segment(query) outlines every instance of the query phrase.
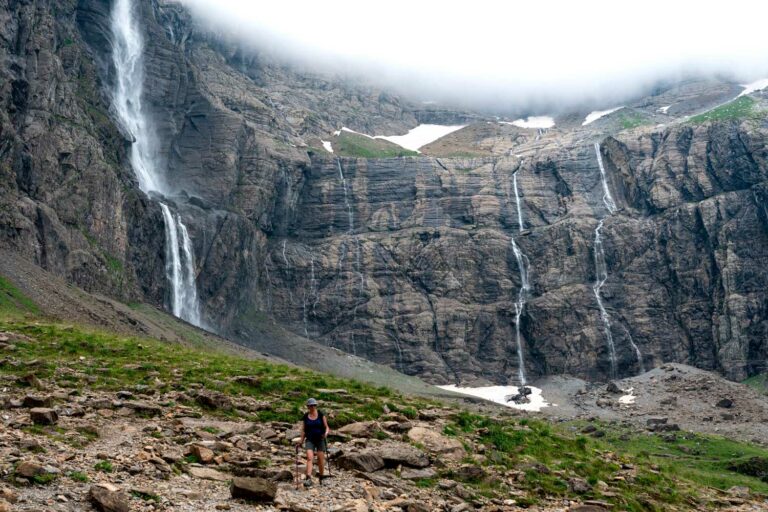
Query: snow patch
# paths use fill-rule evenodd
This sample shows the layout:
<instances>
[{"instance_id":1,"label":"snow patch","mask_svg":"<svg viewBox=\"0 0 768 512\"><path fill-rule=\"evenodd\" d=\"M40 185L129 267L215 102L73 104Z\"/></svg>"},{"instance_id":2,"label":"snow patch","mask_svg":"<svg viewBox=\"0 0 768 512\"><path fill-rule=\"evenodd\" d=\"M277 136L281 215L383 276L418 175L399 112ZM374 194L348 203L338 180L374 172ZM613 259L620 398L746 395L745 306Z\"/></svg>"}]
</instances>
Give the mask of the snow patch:
<instances>
[{"instance_id":1,"label":"snow patch","mask_svg":"<svg viewBox=\"0 0 768 512\"><path fill-rule=\"evenodd\" d=\"M667 105L669 106L664 106L659 108L658 111L659 111L664 114L667 114L672 105Z\"/></svg>"},{"instance_id":2,"label":"snow patch","mask_svg":"<svg viewBox=\"0 0 768 512\"><path fill-rule=\"evenodd\" d=\"M634 404L637 397L634 394L634 388L630 388L624 391L626 394L620 397L618 400L619 404L628 405Z\"/></svg>"},{"instance_id":3,"label":"snow patch","mask_svg":"<svg viewBox=\"0 0 768 512\"><path fill-rule=\"evenodd\" d=\"M524 119L520 119L510 122L499 122L502 124L513 125L521 128L538 129L547 129L555 126L554 118L550 116L531 116Z\"/></svg>"},{"instance_id":4,"label":"snow patch","mask_svg":"<svg viewBox=\"0 0 768 512\"><path fill-rule=\"evenodd\" d=\"M336 137L340 136L342 131L362 136L371 139L377 139L386 140L404 148L418 152L420 148L448 134L465 127L467 125L443 125L423 124L411 129L406 135L382 136L373 136L355 131L344 126L339 130L333 132Z\"/></svg>"},{"instance_id":5,"label":"snow patch","mask_svg":"<svg viewBox=\"0 0 768 512\"><path fill-rule=\"evenodd\" d=\"M619 110L623 108L623 105L615 108L607 110L601 111L594 111L588 114L582 124L583 127L601 118Z\"/></svg>"},{"instance_id":6,"label":"snow patch","mask_svg":"<svg viewBox=\"0 0 768 512\"><path fill-rule=\"evenodd\" d=\"M324 149L330 153L334 153L334 151L332 145L330 141L327 141L321 140L321 142L323 146Z\"/></svg>"},{"instance_id":7,"label":"snow patch","mask_svg":"<svg viewBox=\"0 0 768 512\"><path fill-rule=\"evenodd\" d=\"M530 402L522 404L507 401L506 397L518 394L518 387L514 386L462 387L452 385L443 385L438 387L442 389L485 399L512 408L520 410L539 412L543 407L556 406L545 401L541 389L531 386L527 386L532 392L528 397Z\"/></svg>"},{"instance_id":8,"label":"snow patch","mask_svg":"<svg viewBox=\"0 0 768 512\"><path fill-rule=\"evenodd\" d=\"M406 135L390 136L377 136L373 138L386 140L409 150L418 151L422 147L448 134L465 127L467 125L443 125L423 124L411 129Z\"/></svg>"},{"instance_id":9,"label":"snow patch","mask_svg":"<svg viewBox=\"0 0 768 512\"><path fill-rule=\"evenodd\" d=\"M768 88L768 78L764 78L748 84L740 84L745 88L737 97L737 98L763 89Z\"/></svg>"}]
</instances>

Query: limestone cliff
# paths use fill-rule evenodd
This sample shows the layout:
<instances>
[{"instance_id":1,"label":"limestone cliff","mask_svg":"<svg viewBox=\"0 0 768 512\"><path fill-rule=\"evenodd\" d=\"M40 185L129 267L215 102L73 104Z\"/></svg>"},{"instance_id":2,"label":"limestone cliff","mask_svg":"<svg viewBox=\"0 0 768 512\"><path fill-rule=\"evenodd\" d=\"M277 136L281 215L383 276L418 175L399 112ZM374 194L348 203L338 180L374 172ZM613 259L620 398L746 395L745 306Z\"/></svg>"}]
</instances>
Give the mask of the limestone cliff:
<instances>
[{"instance_id":1,"label":"limestone cliff","mask_svg":"<svg viewBox=\"0 0 768 512\"><path fill-rule=\"evenodd\" d=\"M739 379L764 370L768 347L767 275L762 268L768 249L766 126L764 116L699 122L686 117L738 94L738 85L719 83L674 84L597 123L582 127L579 113L563 116L553 130L537 131L482 120L423 149L422 156L381 159L337 157L319 149L319 140L344 125L368 134L401 133L421 122L469 123L482 117L445 108L427 109L370 86L287 66L202 29L177 3L141 2L139 6L146 43L146 101L158 128L161 166L174 190L168 197L188 225L197 257L197 284L207 324L241 343L251 343L267 318L274 318L295 333L436 382L519 381L521 349L527 378L565 373L596 379L630 375L666 361L685 362ZM0 242L81 287L131 300L163 304L166 297L163 223L156 202L139 191L127 160L128 137L121 133L110 110L109 91L113 84L108 0L51 1L0 2L0 103ZM606 187L617 209L606 208Z\"/></svg>"}]
</instances>

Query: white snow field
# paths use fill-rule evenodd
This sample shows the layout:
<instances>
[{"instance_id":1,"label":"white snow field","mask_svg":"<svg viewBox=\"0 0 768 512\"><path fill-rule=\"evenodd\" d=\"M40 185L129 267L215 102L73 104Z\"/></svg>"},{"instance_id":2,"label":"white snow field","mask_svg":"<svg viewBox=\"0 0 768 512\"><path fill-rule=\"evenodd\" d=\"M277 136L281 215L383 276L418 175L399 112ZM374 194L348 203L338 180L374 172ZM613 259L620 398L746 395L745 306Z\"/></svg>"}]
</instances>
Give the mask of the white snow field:
<instances>
[{"instance_id":1,"label":"white snow field","mask_svg":"<svg viewBox=\"0 0 768 512\"><path fill-rule=\"evenodd\" d=\"M524 119L520 119L510 122L500 122L503 124L513 125L521 128L536 129L547 129L555 126L555 120L549 116L531 116Z\"/></svg>"},{"instance_id":2,"label":"white snow field","mask_svg":"<svg viewBox=\"0 0 768 512\"><path fill-rule=\"evenodd\" d=\"M537 412L545 407L556 406L545 401L541 389L531 386L525 386L531 389L532 393L528 395L529 403L521 404L506 401L506 397L518 394L518 387L514 386L502 386L470 387L458 387L453 385L436 386L442 389L485 399L514 409Z\"/></svg>"},{"instance_id":3,"label":"white snow field","mask_svg":"<svg viewBox=\"0 0 768 512\"><path fill-rule=\"evenodd\" d=\"M332 145L330 141L321 140L321 142L323 146L324 149L330 153L334 153L334 151Z\"/></svg>"},{"instance_id":4,"label":"white snow field","mask_svg":"<svg viewBox=\"0 0 768 512\"><path fill-rule=\"evenodd\" d=\"M445 125L423 124L411 129L406 135L392 136L377 136L373 138L386 140L396 144L406 149L417 151L422 147L446 135L465 127L467 125Z\"/></svg>"},{"instance_id":5,"label":"white snow field","mask_svg":"<svg viewBox=\"0 0 768 512\"><path fill-rule=\"evenodd\" d=\"M410 150L419 152L420 148L446 135L465 127L467 125L444 125L422 124L410 130L406 135L382 136L372 136L352 130L346 127L342 127L341 129L334 132L334 136L339 136L342 131L359 135L372 139L380 139L388 141Z\"/></svg>"},{"instance_id":6,"label":"white snow field","mask_svg":"<svg viewBox=\"0 0 768 512\"><path fill-rule=\"evenodd\" d=\"M768 78L764 78L747 84L741 84L745 89L736 97L739 97L750 94L754 92L759 91L763 89L768 88Z\"/></svg>"},{"instance_id":7,"label":"white snow field","mask_svg":"<svg viewBox=\"0 0 768 512\"><path fill-rule=\"evenodd\" d=\"M585 126L601 118L619 110L623 108L623 105L615 108L601 111L594 111L588 114L581 126Z\"/></svg>"}]
</instances>

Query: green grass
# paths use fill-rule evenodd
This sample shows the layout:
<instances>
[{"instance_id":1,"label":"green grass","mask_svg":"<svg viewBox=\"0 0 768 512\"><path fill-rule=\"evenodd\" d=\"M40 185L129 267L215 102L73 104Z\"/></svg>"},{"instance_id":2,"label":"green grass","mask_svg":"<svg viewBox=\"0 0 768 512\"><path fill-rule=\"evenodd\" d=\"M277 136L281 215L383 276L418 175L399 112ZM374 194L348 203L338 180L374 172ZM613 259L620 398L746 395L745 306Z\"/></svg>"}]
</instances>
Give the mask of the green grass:
<instances>
[{"instance_id":1,"label":"green grass","mask_svg":"<svg viewBox=\"0 0 768 512\"><path fill-rule=\"evenodd\" d=\"M742 383L751 387L757 391L763 394L768 394L768 373L764 373L762 374L756 375L742 382Z\"/></svg>"},{"instance_id":2,"label":"green grass","mask_svg":"<svg viewBox=\"0 0 768 512\"><path fill-rule=\"evenodd\" d=\"M88 476L84 473L76 471L72 471L67 474L67 476L71 479L75 481L84 483L89 481L89 480Z\"/></svg>"},{"instance_id":3,"label":"green grass","mask_svg":"<svg viewBox=\"0 0 768 512\"><path fill-rule=\"evenodd\" d=\"M99 462L94 465L94 469L101 472L107 473L111 473L115 470L111 462L109 461L104 460Z\"/></svg>"},{"instance_id":4,"label":"green grass","mask_svg":"<svg viewBox=\"0 0 768 512\"><path fill-rule=\"evenodd\" d=\"M607 435L599 440L579 434L585 423L576 422L556 424L536 419L498 418L457 410L442 430L472 450L472 438L484 446L482 457L470 451L473 461L498 468L498 473L522 475L515 485L528 494L515 500L532 504L555 497L574 498L568 486L569 478L579 477L592 484L592 489L578 498L603 500L613 503L617 509L631 511L706 508L713 488L725 490L740 484L762 495L768 495L768 483L756 478L729 469L736 463L758 457L768 458L768 450L718 437L679 433L674 443L655 435L607 424L598 425ZM436 405L424 399L402 396L388 389L264 361L248 360L209 349L190 347L143 338L124 336L17 314L38 310L29 300L3 282L4 309L0 309L0 330L25 335L14 341L19 358L38 361L36 376L67 388L115 391L143 384L162 392L191 390L200 385L236 397L253 397L271 405L245 418L252 420L295 422L303 412L306 396L318 396L334 430L348 422L377 419L388 409L414 419L420 410ZM468 476L464 483L478 496L503 497L507 491L503 482ZM28 426L26 430L29 434L80 438L87 443L98 435L92 431L79 431L76 437L60 427ZM0 369L12 382L27 371L25 365L0 365ZM114 470L110 461L99 461L93 469L108 473ZM347 394L317 393L321 389L346 388ZM434 487L437 478L415 482L418 486ZM231 416L234 411L207 411L209 415ZM439 478L459 476L444 468ZM602 482L608 483L611 493L601 491ZM250 377L242 382L234 378L240 376ZM74 481L83 476L69 474ZM61 371L69 367L77 372ZM186 462L197 462L192 456Z\"/></svg>"},{"instance_id":5,"label":"green grass","mask_svg":"<svg viewBox=\"0 0 768 512\"><path fill-rule=\"evenodd\" d=\"M31 300L26 297L8 280L0 276L0 316L17 316L27 314L39 314L40 310Z\"/></svg>"},{"instance_id":6,"label":"green grass","mask_svg":"<svg viewBox=\"0 0 768 512\"><path fill-rule=\"evenodd\" d=\"M730 102L698 115L691 117L689 121L695 124L699 124L710 121L718 121L749 118L756 117L758 113L755 101L751 98L747 96L742 96Z\"/></svg>"},{"instance_id":7,"label":"green grass","mask_svg":"<svg viewBox=\"0 0 768 512\"><path fill-rule=\"evenodd\" d=\"M349 156L365 158L391 158L407 156L415 156L419 153L401 147L385 140L379 139L372 139L362 135L346 132L342 132L333 142L334 152L340 156Z\"/></svg>"},{"instance_id":8,"label":"green grass","mask_svg":"<svg viewBox=\"0 0 768 512\"><path fill-rule=\"evenodd\" d=\"M648 119L640 113L623 109L621 113L619 114L618 119L622 129L630 129L638 127L649 123Z\"/></svg>"}]
</instances>

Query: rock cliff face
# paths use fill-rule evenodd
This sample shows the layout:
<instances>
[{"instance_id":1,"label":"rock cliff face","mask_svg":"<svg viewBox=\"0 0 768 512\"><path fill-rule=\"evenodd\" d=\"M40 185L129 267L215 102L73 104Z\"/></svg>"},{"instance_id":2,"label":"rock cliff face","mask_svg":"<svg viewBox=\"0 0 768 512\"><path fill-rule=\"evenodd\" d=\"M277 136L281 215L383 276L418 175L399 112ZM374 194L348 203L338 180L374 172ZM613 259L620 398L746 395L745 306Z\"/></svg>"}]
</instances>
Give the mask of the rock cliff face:
<instances>
[{"instance_id":1,"label":"rock cliff face","mask_svg":"<svg viewBox=\"0 0 768 512\"><path fill-rule=\"evenodd\" d=\"M292 68L202 30L177 3L140 2L145 40L146 101L157 127L161 166L174 191L165 200L174 203L189 228L198 264L198 290L207 324L246 344L268 317L275 318L296 333L435 382L518 381L520 349L528 378L565 373L596 379L630 375L666 361L685 362L739 379L764 370L768 347L767 275L762 268L768 252L766 125L762 119L697 124L669 118L669 127L624 129L628 121L601 121L584 128L574 121L543 133L483 121L444 139L421 157L382 159L337 158L317 148L319 139L344 125L369 134L401 133L421 122L471 122L473 114L417 107L375 88ZM166 295L163 222L157 204L139 191L125 152L130 144L113 119L108 91L115 80L110 58L109 1L51 2L0 2L0 103L0 233L2 243L81 287L126 299L162 304ZM735 92L721 84L695 96L691 87L672 88L636 107L636 118L658 122L654 101L677 104L682 116ZM600 258L604 258L607 280L595 291ZM606 186L618 207L612 214L603 201ZM521 295L521 268L526 272L531 288ZM604 164L605 186L601 178L596 141ZM437 157L475 152L483 157Z\"/></svg>"}]
</instances>

